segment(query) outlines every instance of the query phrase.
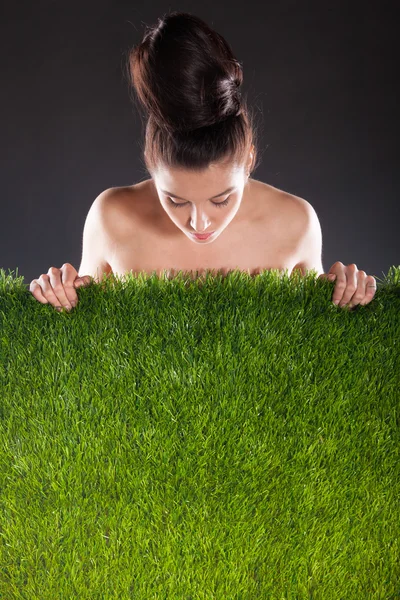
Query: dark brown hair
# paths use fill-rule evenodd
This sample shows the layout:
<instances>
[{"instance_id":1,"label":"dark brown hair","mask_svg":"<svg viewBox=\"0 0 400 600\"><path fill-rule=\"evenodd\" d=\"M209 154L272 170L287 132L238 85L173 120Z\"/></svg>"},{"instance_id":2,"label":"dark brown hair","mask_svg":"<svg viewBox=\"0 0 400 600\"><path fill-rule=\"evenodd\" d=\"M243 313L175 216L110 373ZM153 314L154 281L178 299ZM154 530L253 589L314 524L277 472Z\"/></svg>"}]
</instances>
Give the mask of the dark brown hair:
<instances>
[{"instance_id":1,"label":"dark brown hair","mask_svg":"<svg viewBox=\"0 0 400 600\"><path fill-rule=\"evenodd\" d=\"M142 40L128 52L128 77L138 99L146 114L145 137L143 153L146 166L150 174L161 162L163 166L202 171L210 165L232 163L241 166L249 156L249 151L253 147L253 160L249 171L255 170L257 155L255 126L240 91L243 79L242 68L225 39L198 17L182 12L172 12L159 19L156 25L146 27Z\"/></svg>"}]
</instances>

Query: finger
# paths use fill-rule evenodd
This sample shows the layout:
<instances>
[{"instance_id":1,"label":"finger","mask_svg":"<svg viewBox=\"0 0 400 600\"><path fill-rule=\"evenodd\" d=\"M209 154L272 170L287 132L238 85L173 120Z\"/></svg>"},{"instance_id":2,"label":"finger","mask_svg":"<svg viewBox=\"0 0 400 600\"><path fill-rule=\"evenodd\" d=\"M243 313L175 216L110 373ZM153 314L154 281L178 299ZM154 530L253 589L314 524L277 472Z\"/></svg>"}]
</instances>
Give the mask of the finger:
<instances>
[{"instance_id":1,"label":"finger","mask_svg":"<svg viewBox=\"0 0 400 600\"><path fill-rule=\"evenodd\" d=\"M343 297L347 286L346 267L342 266L336 268L336 281L335 286L332 297L333 304L339 304Z\"/></svg>"},{"instance_id":2,"label":"finger","mask_svg":"<svg viewBox=\"0 0 400 600\"><path fill-rule=\"evenodd\" d=\"M344 291L342 289L342 296L339 303L339 306L342 307L348 304L353 296L356 292L358 285L358 278L357 276L358 270L355 264L346 266L348 267L345 270L346 283Z\"/></svg>"},{"instance_id":3,"label":"finger","mask_svg":"<svg viewBox=\"0 0 400 600\"><path fill-rule=\"evenodd\" d=\"M376 292L377 285L376 282L375 278L372 276L367 276L366 278L366 282L365 295L364 299L360 301L360 305L365 305L369 303L373 298Z\"/></svg>"},{"instance_id":4,"label":"finger","mask_svg":"<svg viewBox=\"0 0 400 600\"><path fill-rule=\"evenodd\" d=\"M365 271L358 271L357 276L357 287L355 292L349 302L349 308L353 308L353 307L358 305L365 298L366 292L366 282L367 276Z\"/></svg>"},{"instance_id":5,"label":"finger","mask_svg":"<svg viewBox=\"0 0 400 600\"><path fill-rule=\"evenodd\" d=\"M61 307L61 303L55 294L51 286L49 276L48 274L42 274L37 281L40 286L42 291L42 295L46 298L47 302L55 308Z\"/></svg>"},{"instance_id":6,"label":"finger","mask_svg":"<svg viewBox=\"0 0 400 600\"><path fill-rule=\"evenodd\" d=\"M42 292L42 289L40 283L35 279L30 283L30 287L29 290L32 294L36 300L43 304L48 304L49 302Z\"/></svg>"},{"instance_id":7,"label":"finger","mask_svg":"<svg viewBox=\"0 0 400 600\"><path fill-rule=\"evenodd\" d=\"M81 287L86 287L92 283L93 279L91 276L87 275L86 276L82 276L75 279L73 283L74 283L74 285L75 289Z\"/></svg>"},{"instance_id":8,"label":"finger","mask_svg":"<svg viewBox=\"0 0 400 600\"><path fill-rule=\"evenodd\" d=\"M72 308L71 302L67 294L68 292L71 296L71 288L77 300L77 295L75 290L72 285L72 283L76 276L76 271L73 266L64 264L61 269L51 267L48 272L46 279L44 276L44 283L45 285L44 292L49 301L56 306L61 306L69 309ZM68 274L71 268L74 272L73 278L68 279ZM67 285L67 289L63 288Z\"/></svg>"},{"instance_id":9,"label":"finger","mask_svg":"<svg viewBox=\"0 0 400 600\"><path fill-rule=\"evenodd\" d=\"M335 281L337 277L335 273L333 273L329 272L331 273L324 273L319 276L318 279L322 279L331 282Z\"/></svg>"},{"instance_id":10,"label":"finger","mask_svg":"<svg viewBox=\"0 0 400 600\"><path fill-rule=\"evenodd\" d=\"M60 269L61 273L61 280L63 287L65 295L70 305L75 306L78 302L79 299L77 294L76 289L80 287L86 287L91 281L90 276L77 277L77 272L75 268L69 263L65 263Z\"/></svg>"},{"instance_id":11,"label":"finger","mask_svg":"<svg viewBox=\"0 0 400 600\"><path fill-rule=\"evenodd\" d=\"M51 305L55 308L62 308L62 306L65 306L70 303L66 300L64 305L62 304L62 300L58 298L57 294L53 288L51 283L49 274L42 274L38 280L39 283L42 289L42 293ZM59 286L55 284L53 278L53 282L58 290Z\"/></svg>"}]
</instances>

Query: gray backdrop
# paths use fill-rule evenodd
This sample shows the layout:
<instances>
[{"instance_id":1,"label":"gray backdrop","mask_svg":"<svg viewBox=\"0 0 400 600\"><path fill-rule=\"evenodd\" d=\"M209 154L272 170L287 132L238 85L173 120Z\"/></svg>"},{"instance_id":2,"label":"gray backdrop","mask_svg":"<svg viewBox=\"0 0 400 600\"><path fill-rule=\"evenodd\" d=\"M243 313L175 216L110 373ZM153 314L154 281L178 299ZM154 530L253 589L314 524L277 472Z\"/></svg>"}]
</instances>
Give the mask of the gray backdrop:
<instances>
[{"instance_id":1,"label":"gray backdrop","mask_svg":"<svg viewBox=\"0 0 400 600\"><path fill-rule=\"evenodd\" d=\"M53 266L60 267L66 261L79 268L84 220L94 198L106 188L137 183L148 177L140 154L141 120L129 97L125 65L128 50L140 40L145 24L153 24L165 11L180 10L199 15L227 39L244 69L243 91L258 114L260 165L252 177L307 199L317 211L323 231L323 265L326 272L337 259L379 277L400 260L398 191L395 176L398 142L398 101L397 25L393 4L352 2L327 3L283 1L238 3L211 1L170 3L105 0L70 2L44 0L33 2L9 2L2 9L0 22L1 104L1 147L0 268L13 270L24 276L26 285Z\"/></svg>"}]
</instances>

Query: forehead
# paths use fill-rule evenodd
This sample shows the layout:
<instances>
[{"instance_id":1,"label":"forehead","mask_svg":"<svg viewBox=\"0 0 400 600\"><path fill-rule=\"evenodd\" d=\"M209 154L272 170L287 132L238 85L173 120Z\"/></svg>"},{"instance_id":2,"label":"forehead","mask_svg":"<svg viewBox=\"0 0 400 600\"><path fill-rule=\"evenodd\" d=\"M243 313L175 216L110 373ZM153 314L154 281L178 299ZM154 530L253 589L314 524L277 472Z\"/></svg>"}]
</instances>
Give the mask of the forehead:
<instances>
[{"instance_id":1,"label":"forehead","mask_svg":"<svg viewBox=\"0 0 400 600\"><path fill-rule=\"evenodd\" d=\"M174 169L160 168L154 174L154 179L158 187L169 191L181 196L189 195L210 196L218 194L227 188L239 186L243 181L243 169L239 169L232 166L219 167L210 167L206 170L198 172L180 169Z\"/></svg>"}]
</instances>

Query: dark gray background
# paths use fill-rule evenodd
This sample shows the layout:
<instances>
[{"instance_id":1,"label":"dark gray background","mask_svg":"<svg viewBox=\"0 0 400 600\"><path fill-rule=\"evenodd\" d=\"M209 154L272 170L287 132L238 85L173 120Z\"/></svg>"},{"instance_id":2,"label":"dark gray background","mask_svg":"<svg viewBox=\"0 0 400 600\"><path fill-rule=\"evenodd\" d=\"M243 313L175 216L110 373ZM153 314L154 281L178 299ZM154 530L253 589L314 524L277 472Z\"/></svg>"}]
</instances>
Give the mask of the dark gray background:
<instances>
[{"instance_id":1,"label":"dark gray background","mask_svg":"<svg viewBox=\"0 0 400 600\"><path fill-rule=\"evenodd\" d=\"M146 24L152 24L167 11L182 10L201 17L226 38L244 69L243 92L258 114L260 164L253 177L308 200L318 213L323 233L323 266L326 273L337 259L381 278L391 265L400 265L398 185L395 181L398 141L398 65L396 58L398 25L392 3L331 3L282 1L241 3L187 2L176 4L108 0L60 2L62 1L8 2L0 14L1 118L1 145L0 268L16 271L24 276L26 285L53 266L60 267L67 261L79 269L84 220L94 198L106 188L133 184L148 178L141 155L142 128L139 114L130 99L125 66L128 50L140 40Z\"/></svg>"}]
</instances>

